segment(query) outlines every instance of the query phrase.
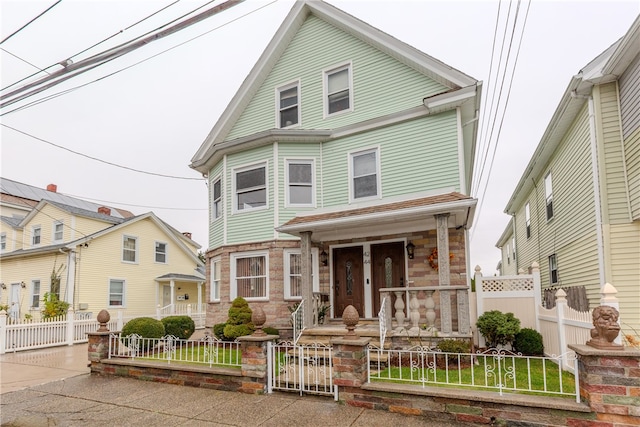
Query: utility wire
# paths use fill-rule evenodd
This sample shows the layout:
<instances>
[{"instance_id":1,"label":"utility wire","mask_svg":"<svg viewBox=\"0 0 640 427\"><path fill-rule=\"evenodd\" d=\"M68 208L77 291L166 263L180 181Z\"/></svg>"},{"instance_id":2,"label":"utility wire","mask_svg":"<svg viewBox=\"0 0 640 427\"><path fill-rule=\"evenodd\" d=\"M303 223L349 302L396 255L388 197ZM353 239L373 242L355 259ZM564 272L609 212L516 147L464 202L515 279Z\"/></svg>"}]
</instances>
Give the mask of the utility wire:
<instances>
[{"instance_id":1,"label":"utility wire","mask_svg":"<svg viewBox=\"0 0 640 427\"><path fill-rule=\"evenodd\" d=\"M119 202L110 201L92 198L83 196L79 196L67 193L58 193L63 194L68 196L86 200L117 205L137 207L151 209L169 210L188 211L207 211L209 208L179 208L173 207L153 206L134 204Z\"/></svg>"},{"instance_id":2,"label":"utility wire","mask_svg":"<svg viewBox=\"0 0 640 427\"><path fill-rule=\"evenodd\" d=\"M39 70L39 72L35 74L37 74L40 72L44 72L48 74L50 74L44 69L42 69L28 61L13 53L3 48L0 48L0 50L1 50L10 55L27 64Z\"/></svg>"},{"instance_id":3,"label":"utility wire","mask_svg":"<svg viewBox=\"0 0 640 427\"><path fill-rule=\"evenodd\" d=\"M203 178L184 177L151 172L141 170L107 161L82 153L70 149L52 142L15 128L4 123L0 123L2 126L41 142L86 158L112 166L131 171L149 175L175 179L201 181L205 179Z\"/></svg>"},{"instance_id":4,"label":"utility wire","mask_svg":"<svg viewBox=\"0 0 640 427\"><path fill-rule=\"evenodd\" d=\"M0 40L0 45L4 43L4 42L8 40L16 34L21 31L36 20L42 16L54 7L59 4L62 0L58 0L58 1L42 12L17 30L5 38L1 41Z\"/></svg>"}]
</instances>

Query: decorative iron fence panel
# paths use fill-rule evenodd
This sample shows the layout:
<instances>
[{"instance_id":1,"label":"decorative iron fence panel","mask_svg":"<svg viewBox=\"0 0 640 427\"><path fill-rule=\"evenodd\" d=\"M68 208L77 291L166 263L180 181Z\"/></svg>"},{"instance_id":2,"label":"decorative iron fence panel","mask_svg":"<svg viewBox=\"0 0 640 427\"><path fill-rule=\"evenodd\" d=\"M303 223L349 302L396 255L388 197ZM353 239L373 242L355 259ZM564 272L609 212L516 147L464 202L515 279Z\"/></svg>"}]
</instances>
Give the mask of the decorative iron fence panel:
<instances>
[{"instance_id":1,"label":"decorative iron fence panel","mask_svg":"<svg viewBox=\"0 0 640 427\"><path fill-rule=\"evenodd\" d=\"M336 401L338 400L338 389L333 383L333 364L332 360L333 352L333 347L318 343L303 345L290 342L268 343L267 371L268 375L268 392L270 393L276 390L297 392L301 395L305 393L333 396Z\"/></svg>"}]
</instances>

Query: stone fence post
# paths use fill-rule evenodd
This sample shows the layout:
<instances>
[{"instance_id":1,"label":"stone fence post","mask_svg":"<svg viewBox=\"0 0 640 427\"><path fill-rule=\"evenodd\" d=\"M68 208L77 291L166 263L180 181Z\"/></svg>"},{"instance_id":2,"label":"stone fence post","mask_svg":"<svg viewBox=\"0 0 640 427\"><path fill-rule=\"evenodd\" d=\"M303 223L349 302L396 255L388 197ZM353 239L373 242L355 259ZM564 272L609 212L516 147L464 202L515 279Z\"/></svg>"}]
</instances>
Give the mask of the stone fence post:
<instances>
[{"instance_id":1,"label":"stone fence post","mask_svg":"<svg viewBox=\"0 0 640 427\"><path fill-rule=\"evenodd\" d=\"M333 384L339 387L339 394L341 399L348 403L353 398L353 394L360 392L360 387L368 382L368 370L367 349L370 339L357 337L353 338L341 337L332 339L331 343L333 347Z\"/></svg>"},{"instance_id":2,"label":"stone fence post","mask_svg":"<svg viewBox=\"0 0 640 427\"><path fill-rule=\"evenodd\" d=\"M238 391L252 394L261 393L267 390L268 368L268 344L278 339L279 335L257 335L253 335L237 337L241 344L241 372L244 377L255 379L255 381L247 382L243 382Z\"/></svg>"}]
</instances>

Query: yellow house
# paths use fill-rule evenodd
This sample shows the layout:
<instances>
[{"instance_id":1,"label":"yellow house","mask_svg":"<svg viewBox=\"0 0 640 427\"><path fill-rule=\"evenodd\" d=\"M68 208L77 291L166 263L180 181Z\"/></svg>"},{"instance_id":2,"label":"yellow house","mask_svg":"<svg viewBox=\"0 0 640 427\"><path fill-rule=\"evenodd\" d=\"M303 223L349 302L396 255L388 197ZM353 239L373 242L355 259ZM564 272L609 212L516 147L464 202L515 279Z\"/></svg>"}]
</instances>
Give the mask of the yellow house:
<instances>
[{"instance_id":1,"label":"yellow house","mask_svg":"<svg viewBox=\"0 0 640 427\"><path fill-rule=\"evenodd\" d=\"M39 317L47 293L56 293L60 300L67 301L76 312L96 315L100 310L123 311L126 316L155 315L158 308L165 314L186 312L185 307L190 303L194 312L202 310L205 278L200 271L204 266L198 257L199 245L163 221L151 212L137 216L123 217L105 206L92 210L43 199L24 218L2 216L0 223L0 235L3 243L0 258L0 304L8 306L8 312L11 318Z\"/></svg>"}]
</instances>

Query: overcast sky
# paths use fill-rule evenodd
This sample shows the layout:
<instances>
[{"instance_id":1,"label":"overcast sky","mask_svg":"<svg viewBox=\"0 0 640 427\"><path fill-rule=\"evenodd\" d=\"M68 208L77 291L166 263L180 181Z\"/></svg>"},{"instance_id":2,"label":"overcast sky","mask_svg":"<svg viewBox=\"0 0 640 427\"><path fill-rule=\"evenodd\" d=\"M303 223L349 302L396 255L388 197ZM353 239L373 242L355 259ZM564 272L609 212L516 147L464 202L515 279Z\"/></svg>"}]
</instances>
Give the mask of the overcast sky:
<instances>
[{"instance_id":1,"label":"overcast sky","mask_svg":"<svg viewBox=\"0 0 640 427\"><path fill-rule=\"evenodd\" d=\"M128 209L136 214L152 211L177 229L192 232L195 241L208 248L207 188L200 175L187 165L294 3L290 0L266 1L249 0L165 39L153 43L22 102L1 109L2 124L83 154L135 169L191 179L167 178L130 171L90 160L2 126L1 131L1 176L39 187L55 182L62 193ZM494 126L488 123L488 108L497 81L496 72L507 10L511 6L511 20L519 2L500 2L500 20L493 72L489 75L499 2L495 1L351 1L328 2L484 83L483 107L487 99L487 109L481 120L480 151L490 146L484 177L488 173L494 145L498 142L486 192L484 181L475 195L479 200L471 242L471 266L480 265L485 274L493 274L501 253L494 247L510 218L502 212L572 76L623 35L640 12L640 1L532 1L523 34L521 29L529 2L522 1L500 105ZM73 1L65 0L0 46L2 89L41 69L66 59L112 35L118 35L72 60L76 61L136 37L206 3L202 1L180 1L131 29L126 28L175 1ZM1 39L7 37L56 1L13 1L1 0ZM23 109L11 111L28 103L82 85L86 85ZM511 75L521 34L522 42L513 79ZM510 97L503 117L506 95ZM491 141L486 137L495 129Z\"/></svg>"}]
</instances>

